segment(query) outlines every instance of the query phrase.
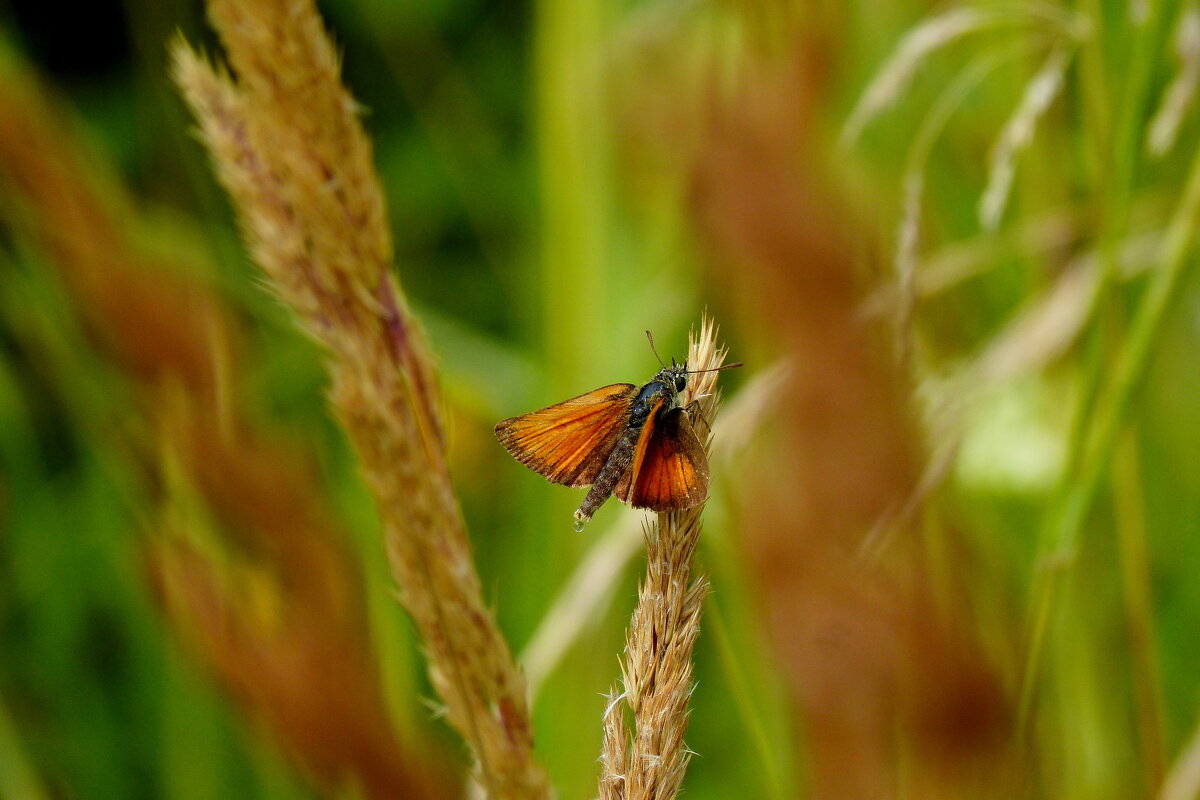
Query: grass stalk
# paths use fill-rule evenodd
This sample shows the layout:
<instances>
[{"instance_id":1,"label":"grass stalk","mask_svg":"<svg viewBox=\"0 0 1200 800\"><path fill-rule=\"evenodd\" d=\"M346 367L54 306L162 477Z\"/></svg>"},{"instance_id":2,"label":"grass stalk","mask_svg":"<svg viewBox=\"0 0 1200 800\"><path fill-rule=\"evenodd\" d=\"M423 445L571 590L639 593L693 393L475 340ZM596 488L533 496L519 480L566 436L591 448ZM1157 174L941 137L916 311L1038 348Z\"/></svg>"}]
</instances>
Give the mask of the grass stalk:
<instances>
[{"instance_id":1,"label":"grass stalk","mask_svg":"<svg viewBox=\"0 0 1200 800\"><path fill-rule=\"evenodd\" d=\"M1133 27L1132 53L1124 84L1119 114L1115 123L1106 84L1101 23L1103 8L1094 0L1086 0L1086 10L1096 29L1084 44L1081 60L1081 77L1092 142L1093 171L1096 190L1093 194L1102 205L1095 209L1098 238L1098 281L1093 300L1093 313L1104 310L1117 275L1119 245L1127 232L1135 169L1140 157L1140 127L1145 121L1142 108L1149 84L1152 47L1158 32L1157 3L1148 4L1148 17ZM1089 369L1074 419L1066 471L1067 476L1074 474L1084 457L1088 439L1087 424L1091 418L1107 370L1109 350L1097 329L1088 361Z\"/></svg>"},{"instance_id":2,"label":"grass stalk","mask_svg":"<svg viewBox=\"0 0 1200 800\"><path fill-rule=\"evenodd\" d=\"M1111 460L1117 437L1128 415L1146 371L1165 316L1191 266L1189 259L1200 218L1200 149L1193 157L1183 194L1172 216L1159 252L1158 269L1152 273L1146 293L1137 307L1113 367L1098 399L1096 415L1078 480L1071 487L1056 525L1054 558L1068 558L1073 554L1083 522Z\"/></svg>"},{"instance_id":3,"label":"grass stalk","mask_svg":"<svg viewBox=\"0 0 1200 800\"><path fill-rule=\"evenodd\" d=\"M1097 394L1095 415L1089 415L1090 426L1080 433L1078 475L1070 475L1060 503L1054 508L1045 531L1046 557L1034 589L1033 612L1022 682L1019 718L1022 731L1027 726L1046 633L1046 623L1057 594L1057 585L1064 570L1073 562L1081 532L1110 464L1115 446L1145 374L1165 316L1187 274L1200 208L1200 149L1193 156L1183 194L1172 215L1156 261L1158 265L1130 323L1128 335L1122 341L1112 369L1104 373L1105 379Z\"/></svg>"},{"instance_id":4,"label":"grass stalk","mask_svg":"<svg viewBox=\"0 0 1200 800\"><path fill-rule=\"evenodd\" d=\"M1123 595L1130 646L1132 683L1136 704L1136 716L1146 796L1150 796L1162 782L1165 771L1164 718L1160 684L1150 576L1150 566L1147 553L1145 508L1137 435L1132 424L1118 443L1111 480L1123 587Z\"/></svg>"},{"instance_id":5,"label":"grass stalk","mask_svg":"<svg viewBox=\"0 0 1200 800\"><path fill-rule=\"evenodd\" d=\"M593 333L609 315L609 282L606 278L606 186L604 159L606 146L602 59L603 4L593 0L565 4L551 0L536 3L536 78L537 100L536 127L540 190L542 311L550 371L570 386L580 382L580 363L605 363L607 349L600 347Z\"/></svg>"},{"instance_id":6,"label":"grass stalk","mask_svg":"<svg viewBox=\"0 0 1200 800\"><path fill-rule=\"evenodd\" d=\"M1090 153L1099 206L1094 210L1098 236L1098 272L1090 315L1096 319L1086 356L1087 370L1073 417L1060 499L1052 512L1042 536L1042 570L1035 578L1025 667L1019 705L1019 729L1026 731L1051 607L1056 601L1061 573L1072 564L1080 533L1112 454L1115 439L1125 415L1168 302L1175 292L1190 243L1191 228L1196 212L1200 157L1194 158L1187 187L1174 215L1157 261L1161 266L1136 314L1129 333L1116 354L1112 355L1112 314L1105 314L1117 275L1118 247L1125 232L1139 150L1142 99L1148 90L1147 54L1159 30L1155 11L1134 28L1134 61L1124 81L1122 103L1115 124L1103 54L1102 7L1093 0L1086 0L1085 9L1094 27L1083 47L1080 74L1092 145Z\"/></svg>"},{"instance_id":7,"label":"grass stalk","mask_svg":"<svg viewBox=\"0 0 1200 800\"><path fill-rule=\"evenodd\" d=\"M1140 131L1145 119L1142 109L1149 83L1152 47L1158 30L1157 2L1148 5L1148 17L1133 27L1131 54L1122 89L1122 100L1115 124L1105 77L1101 23L1103 8L1094 0L1086 0L1086 10L1096 28L1083 47L1081 75L1088 128L1091 133L1093 170L1098 206L1094 211L1098 234L1098 281L1093 303L1093 312L1104 311L1117 275L1119 245L1127 232L1135 170L1140 158ZM1104 344L1102 331L1097 329L1088 359L1088 374L1075 417L1067 465L1068 476L1075 471L1084 455L1087 438L1086 428L1105 374L1111 349Z\"/></svg>"},{"instance_id":8,"label":"grass stalk","mask_svg":"<svg viewBox=\"0 0 1200 800\"><path fill-rule=\"evenodd\" d=\"M703 505L682 511L659 514L655 523L646 526L647 566L627 633L622 669L622 691L612 688L605 714L598 797L602 800L668 800L679 793L691 754L684 742L689 716L688 705L693 687L691 655L699 630L702 603L710 588L706 577L694 574L693 561L700 534ZM690 336L687 363L697 369L712 369L722 364L726 352L716 346L716 325L706 318L699 334ZM716 390L717 372L696 374L681 403L699 402L700 416L712 425L719 400ZM632 715L633 731L627 730L622 712L627 708Z\"/></svg>"},{"instance_id":9,"label":"grass stalk","mask_svg":"<svg viewBox=\"0 0 1200 800\"><path fill-rule=\"evenodd\" d=\"M388 556L401 600L413 618L427 654L432 685L443 702L447 721L466 739L476 763L475 779L492 799L549 797L549 781L532 754L532 734L524 681L483 597L459 507L451 486L432 357L391 270L392 248L381 190L355 103L341 83L338 57L311 0L211 0L209 13L224 45L232 76L178 42L174 49L176 79L195 114L222 183L233 199L253 258L305 329L329 350L330 401L357 454L383 522Z\"/></svg>"}]
</instances>

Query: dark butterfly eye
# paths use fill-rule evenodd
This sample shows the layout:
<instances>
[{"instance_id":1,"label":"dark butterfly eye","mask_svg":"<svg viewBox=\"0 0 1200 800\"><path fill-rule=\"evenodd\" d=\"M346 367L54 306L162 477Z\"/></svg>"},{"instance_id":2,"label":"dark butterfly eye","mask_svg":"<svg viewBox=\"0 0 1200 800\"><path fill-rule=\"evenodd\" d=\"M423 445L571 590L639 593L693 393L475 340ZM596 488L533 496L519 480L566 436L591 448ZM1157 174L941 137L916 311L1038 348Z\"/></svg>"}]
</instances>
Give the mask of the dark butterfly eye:
<instances>
[{"instance_id":1,"label":"dark butterfly eye","mask_svg":"<svg viewBox=\"0 0 1200 800\"><path fill-rule=\"evenodd\" d=\"M676 391L680 392L684 391L687 382L687 378L686 374L678 374L674 379Z\"/></svg>"}]
</instances>

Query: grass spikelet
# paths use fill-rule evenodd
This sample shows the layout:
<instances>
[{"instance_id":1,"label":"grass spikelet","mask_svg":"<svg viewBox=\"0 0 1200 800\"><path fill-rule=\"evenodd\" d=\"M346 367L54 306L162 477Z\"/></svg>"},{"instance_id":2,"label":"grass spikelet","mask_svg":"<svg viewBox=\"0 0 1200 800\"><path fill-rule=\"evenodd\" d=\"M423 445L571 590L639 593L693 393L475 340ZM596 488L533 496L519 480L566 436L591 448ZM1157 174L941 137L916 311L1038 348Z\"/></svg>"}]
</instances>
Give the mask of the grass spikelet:
<instances>
[{"instance_id":1,"label":"grass spikelet","mask_svg":"<svg viewBox=\"0 0 1200 800\"><path fill-rule=\"evenodd\" d=\"M1062 88L1065 71L1070 62L1070 52L1064 48L1054 50L1028 84L1018 106L1005 125L990 155L988 184L981 198L978 213L981 225L985 230L996 230L1009 197L1015 172L1016 157L1032 142L1038 120L1042 117Z\"/></svg>"},{"instance_id":2,"label":"grass spikelet","mask_svg":"<svg viewBox=\"0 0 1200 800\"><path fill-rule=\"evenodd\" d=\"M373 169L370 146L356 113L357 107L340 81L338 58L312 3L307 0L212 0L208 9L225 48L232 75L215 68L181 42L174 47L175 78L193 109L222 183L233 198L252 256L307 331L330 350L331 403L358 456L383 521L388 555L403 604L413 617L427 653L432 684L444 704L448 721L468 742L476 760L476 779L491 798L546 797L550 791L544 771L532 759L532 737L524 681L483 599L461 515L450 483L430 353L390 271L392 254L382 192Z\"/></svg>"},{"instance_id":3,"label":"grass spikelet","mask_svg":"<svg viewBox=\"0 0 1200 800\"><path fill-rule=\"evenodd\" d=\"M639 589L638 602L626 633L625 655L621 665L623 691L611 690L605 715L599 786L600 800L640 800L673 798L679 792L691 754L683 742L689 718L688 703L693 687L691 655L698 632L703 600L710 587L705 577L694 575L692 564L700 533L702 505L684 511L659 514L656 523L646 526L647 568ZM698 336L690 337L687 363L697 369L713 369L723 362L727 351L716 346L716 325L706 316ZM680 403L698 402L702 417L712 423L720 399L716 387L718 372L698 373ZM623 724L622 707L628 708L633 718L632 733Z\"/></svg>"},{"instance_id":4,"label":"grass spikelet","mask_svg":"<svg viewBox=\"0 0 1200 800\"><path fill-rule=\"evenodd\" d=\"M1153 157L1161 157L1167 154L1175 144L1183 119L1194 103L1197 87L1200 82L1200 11L1194 3L1190 3L1181 11L1176 27L1174 38L1174 47L1178 65L1178 71L1164 92L1159 108L1149 124L1146 141L1146 152Z\"/></svg>"},{"instance_id":5,"label":"grass spikelet","mask_svg":"<svg viewBox=\"0 0 1200 800\"><path fill-rule=\"evenodd\" d=\"M998 21L998 15L976 8L956 8L924 21L906 34L869 84L847 119L842 132L842 143L847 146L852 145L865 127L881 113L893 105L911 82L916 70L931 53L970 33L984 29Z\"/></svg>"}]
</instances>

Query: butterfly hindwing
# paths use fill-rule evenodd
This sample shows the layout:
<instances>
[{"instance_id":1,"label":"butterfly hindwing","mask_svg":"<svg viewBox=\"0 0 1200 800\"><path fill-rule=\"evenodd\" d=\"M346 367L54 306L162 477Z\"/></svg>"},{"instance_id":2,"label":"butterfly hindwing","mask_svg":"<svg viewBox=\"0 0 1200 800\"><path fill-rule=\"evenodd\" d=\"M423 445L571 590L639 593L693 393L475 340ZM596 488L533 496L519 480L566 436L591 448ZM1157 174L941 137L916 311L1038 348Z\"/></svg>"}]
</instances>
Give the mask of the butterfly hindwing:
<instances>
[{"instance_id":1,"label":"butterfly hindwing","mask_svg":"<svg viewBox=\"0 0 1200 800\"><path fill-rule=\"evenodd\" d=\"M499 440L516 459L554 483L575 487L585 486L594 482L621 434L627 428L631 407L638 391L635 385L622 383L607 386L534 412L502 421L494 428Z\"/></svg>"},{"instance_id":2,"label":"butterfly hindwing","mask_svg":"<svg viewBox=\"0 0 1200 800\"><path fill-rule=\"evenodd\" d=\"M653 406L642 428L638 438L629 468L623 473L614 489L614 494L621 502L630 503L631 498L630 494L639 464L643 461L648 446L654 435L657 419L665 401L660 398Z\"/></svg>"},{"instance_id":3,"label":"butterfly hindwing","mask_svg":"<svg viewBox=\"0 0 1200 800\"><path fill-rule=\"evenodd\" d=\"M682 510L698 504L706 498L709 481L707 456L685 410L676 407L662 414L652 413L639 438L632 466L618 484L615 493L619 499L636 507L660 511Z\"/></svg>"}]
</instances>

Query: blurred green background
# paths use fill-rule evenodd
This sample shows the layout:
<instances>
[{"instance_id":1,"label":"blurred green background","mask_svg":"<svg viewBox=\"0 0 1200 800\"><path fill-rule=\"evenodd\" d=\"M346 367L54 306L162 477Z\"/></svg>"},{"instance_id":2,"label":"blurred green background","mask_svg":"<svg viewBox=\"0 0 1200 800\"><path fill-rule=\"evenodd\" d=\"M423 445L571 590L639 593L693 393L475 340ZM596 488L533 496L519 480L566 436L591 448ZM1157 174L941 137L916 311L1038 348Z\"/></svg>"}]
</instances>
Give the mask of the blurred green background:
<instances>
[{"instance_id":1,"label":"blurred green background","mask_svg":"<svg viewBox=\"0 0 1200 800\"><path fill-rule=\"evenodd\" d=\"M373 143L390 213L397 273L439 359L457 485L487 595L515 652L562 642L562 661L537 661L536 749L562 798L594 796L604 706L641 569L636 512L609 502L581 536L570 529L577 493L549 485L511 460L492 438L494 422L616 381L645 382L657 367L642 331L652 329L662 357L683 357L687 331L707 308L743 369L722 376L726 397L700 564L714 584L698 644L688 797L1197 797L1200 643L1200 295L1195 278L1200 11L1190 2L981 3L934 7L920 2L520 2L340 0L320 3ZM262 286L168 73L166 44L176 35L220 53L197 2L1 3L0 346L0 797L384 797L363 774L394 750L439 776L464 774L464 748L436 718L419 647L393 595L375 515L343 437L326 412L322 355ZM332 755L293 717L264 689L308 649L351 653L336 676L366 709L348 725L386 743L376 760ZM176 406L188 392L211 392L251 430L228 504L283 528L272 544L245 534L185 466L194 451L175 451ZM290 559L331 564L334 625L289 582ZM569 619L547 614L575 579L593 592ZM315 659L294 668L304 696L331 691ZM170 326L193 312L208 344L197 353ZM160 366L187 360L208 377L193 383ZM241 615L248 639L238 652L224 636Z\"/></svg>"}]
</instances>

